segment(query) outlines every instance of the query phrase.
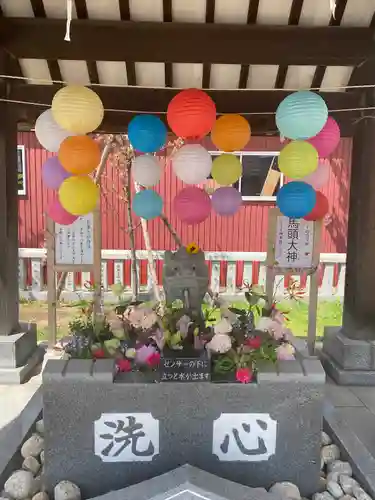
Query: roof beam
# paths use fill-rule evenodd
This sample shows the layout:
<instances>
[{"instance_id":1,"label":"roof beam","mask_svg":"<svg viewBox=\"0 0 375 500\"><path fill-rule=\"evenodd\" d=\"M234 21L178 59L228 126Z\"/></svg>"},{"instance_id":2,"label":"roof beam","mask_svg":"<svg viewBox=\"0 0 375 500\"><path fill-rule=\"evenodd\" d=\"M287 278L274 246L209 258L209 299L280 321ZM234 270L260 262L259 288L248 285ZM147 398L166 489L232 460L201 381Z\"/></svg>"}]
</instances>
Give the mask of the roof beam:
<instances>
[{"instance_id":1,"label":"roof beam","mask_svg":"<svg viewBox=\"0 0 375 500\"><path fill-rule=\"evenodd\" d=\"M124 131L130 119L140 112L153 112L165 120L165 112L170 101L179 90L166 88L160 89L129 87L94 87L94 89L102 99L105 109L115 109L120 111L112 112L106 112L104 121L101 130L110 131ZM275 118L273 114L276 110L278 105L289 93L285 91L245 91L211 90L206 92L212 97L216 104L218 114L225 113L240 113L245 115L249 113L258 113L258 115L247 115L254 134L263 134L276 132ZM61 87L57 85L44 85L23 84L12 87L9 98L18 101L23 101L41 104L40 107L26 104L18 106L20 121L34 123L37 116L45 109L45 105L49 106L56 91ZM325 100L330 110L354 108L359 107L359 97L356 93L328 92L320 94ZM341 126L343 135L351 135L351 122L359 114L354 112L333 113Z\"/></svg>"},{"instance_id":2,"label":"roof beam","mask_svg":"<svg viewBox=\"0 0 375 500\"><path fill-rule=\"evenodd\" d=\"M145 62L172 62L245 64L328 65L350 66L359 64L367 58L375 56L375 42L371 28L335 27L272 26L205 23L163 23L85 20L80 19L72 21L72 41L68 43L64 41L66 24L64 20L36 18L0 18L0 39L3 46L17 58L85 60L91 61L103 60Z\"/></svg>"}]
</instances>

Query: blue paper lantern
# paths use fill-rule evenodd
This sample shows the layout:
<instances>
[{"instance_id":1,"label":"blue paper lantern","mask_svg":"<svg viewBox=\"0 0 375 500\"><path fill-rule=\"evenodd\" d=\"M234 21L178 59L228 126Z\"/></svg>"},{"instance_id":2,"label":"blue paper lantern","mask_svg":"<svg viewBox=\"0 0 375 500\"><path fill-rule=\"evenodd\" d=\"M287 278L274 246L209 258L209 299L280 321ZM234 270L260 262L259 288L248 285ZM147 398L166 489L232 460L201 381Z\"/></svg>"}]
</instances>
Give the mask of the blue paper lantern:
<instances>
[{"instance_id":1,"label":"blue paper lantern","mask_svg":"<svg viewBox=\"0 0 375 500\"><path fill-rule=\"evenodd\" d=\"M283 186L279 191L277 195L277 205L283 215L292 218L302 218L312 211L316 203L316 193L312 186L306 183L299 181L294 181Z\"/></svg>"},{"instance_id":2,"label":"blue paper lantern","mask_svg":"<svg viewBox=\"0 0 375 500\"><path fill-rule=\"evenodd\" d=\"M128 126L128 135L131 145L138 151L144 153L152 153L158 151L165 145L167 137L167 129L165 125L157 116L144 114L146 115L139 115L131 120Z\"/></svg>"},{"instance_id":3,"label":"blue paper lantern","mask_svg":"<svg viewBox=\"0 0 375 500\"><path fill-rule=\"evenodd\" d=\"M322 130L328 119L328 109L326 104L322 97L316 93L309 91L300 91L291 94L284 99L277 108L276 115L276 125L281 135L290 139L307 139L316 136Z\"/></svg>"},{"instance_id":4,"label":"blue paper lantern","mask_svg":"<svg viewBox=\"0 0 375 500\"><path fill-rule=\"evenodd\" d=\"M132 208L134 213L138 216L147 220L153 219L161 215L163 206L163 202L161 197L153 190L144 190L137 193L134 197L132 203Z\"/></svg>"}]
</instances>

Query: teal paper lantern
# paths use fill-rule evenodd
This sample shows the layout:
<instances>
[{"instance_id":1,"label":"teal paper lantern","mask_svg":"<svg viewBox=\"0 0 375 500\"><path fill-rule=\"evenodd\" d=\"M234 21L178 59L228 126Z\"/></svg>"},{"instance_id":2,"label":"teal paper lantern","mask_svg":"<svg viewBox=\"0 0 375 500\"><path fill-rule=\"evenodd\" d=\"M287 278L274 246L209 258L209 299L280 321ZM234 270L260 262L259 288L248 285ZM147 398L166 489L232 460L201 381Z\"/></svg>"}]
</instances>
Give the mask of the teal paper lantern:
<instances>
[{"instance_id":1,"label":"teal paper lantern","mask_svg":"<svg viewBox=\"0 0 375 500\"><path fill-rule=\"evenodd\" d=\"M279 191L277 195L277 205L283 215L292 218L302 218L312 211L316 203L316 193L313 187L306 183L299 181L294 181L283 186Z\"/></svg>"},{"instance_id":2,"label":"teal paper lantern","mask_svg":"<svg viewBox=\"0 0 375 500\"><path fill-rule=\"evenodd\" d=\"M144 153L152 153L158 151L166 144L167 136L167 129L163 122L157 116L144 114L145 115L138 115L131 120L128 126L128 137L131 144L135 150Z\"/></svg>"},{"instance_id":3,"label":"teal paper lantern","mask_svg":"<svg viewBox=\"0 0 375 500\"><path fill-rule=\"evenodd\" d=\"M276 125L281 135L287 138L296 140L299 139L305 140L315 136L322 130L328 119L328 109L326 104L322 97L316 93L309 91L299 91L291 94L284 99L277 108L276 115Z\"/></svg>"},{"instance_id":4,"label":"teal paper lantern","mask_svg":"<svg viewBox=\"0 0 375 500\"><path fill-rule=\"evenodd\" d=\"M153 219L161 215L163 207L163 203L162 199L155 191L151 190L144 190L137 193L134 197L132 203L132 209L135 214L140 217L147 220Z\"/></svg>"}]
</instances>

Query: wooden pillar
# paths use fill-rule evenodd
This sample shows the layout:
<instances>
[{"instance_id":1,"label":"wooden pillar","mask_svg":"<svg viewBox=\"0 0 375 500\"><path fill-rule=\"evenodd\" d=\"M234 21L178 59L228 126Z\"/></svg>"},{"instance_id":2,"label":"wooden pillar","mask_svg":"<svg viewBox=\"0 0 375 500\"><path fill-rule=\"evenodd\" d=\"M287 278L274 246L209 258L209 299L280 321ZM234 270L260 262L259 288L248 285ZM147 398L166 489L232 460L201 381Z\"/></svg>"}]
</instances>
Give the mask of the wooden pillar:
<instances>
[{"instance_id":1,"label":"wooden pillar","mask_svg":"<svg viewBox=\"0 0 375 500\"><path fill-rule=\"evenodd\" d=\"M346 277L344 307L343 331L350 339L365 340L375 340L375 117L363 117L356 126L353 144L348 231ZM373 96L374 92L372 89L363 95L363 106L373 106L375 101ZM366 116L372 112L365 112Z\"/></svg>"},{"instance_id":2,"label":"wooden pillar","mask_svg":"<svg viewBox=\"0 0 375 500\"><path fill-rule=\"evenodd\" d=\"M0 335L8 335L19 330L19 305L18 262L18 180L17 157L17 125L16 110L14 105L4 102L0 102ZM0 82L0 97L7 97L9 88L7 82ZM5 54L0 54L0 70L7 68Z\"/></svg>"}]
</instances>

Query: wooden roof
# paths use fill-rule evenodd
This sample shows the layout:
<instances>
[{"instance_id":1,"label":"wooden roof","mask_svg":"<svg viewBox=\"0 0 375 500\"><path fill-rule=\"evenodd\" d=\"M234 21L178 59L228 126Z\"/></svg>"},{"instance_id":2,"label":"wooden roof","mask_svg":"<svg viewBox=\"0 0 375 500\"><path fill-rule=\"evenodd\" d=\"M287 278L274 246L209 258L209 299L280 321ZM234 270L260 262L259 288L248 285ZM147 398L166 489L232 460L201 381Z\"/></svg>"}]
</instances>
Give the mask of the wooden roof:
<instances>
[{"instance_id":1,"label":"wooden roof","mask_svg":"<svg viewBox=\"0 0 375 500\"><path fill-rule=\"evenodd\" d=\"M289 89L316 88L324 95L330 109L355 108L363 104L363 92L343 89L346 85L375 84L375 0L336 0L335 16L331 12L329 0L73 0L71 42L64 41L67 11L67 0L1 0L0 38L2 46L11 57L12 62L1 74L27 77L27 83L15 80L7 96L15 100L50 104L59 82L105 85L93 87L103 99L104 107L128 112L108 111L102 128L123 130L136 111L164 113L171 98L180 88L195 87L207 89L214 99L219 113L258 113L247 116L256 133L271 133L275 131L274 116L261 113L273 113ZM358 117L358 112L334 113L346 134L351 133L351 126ZM30 125L43 108L25 105L19 118Z\"/></svg>"}]
</instances>

